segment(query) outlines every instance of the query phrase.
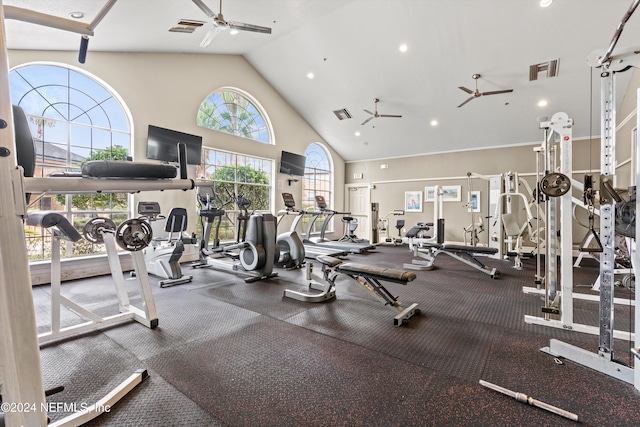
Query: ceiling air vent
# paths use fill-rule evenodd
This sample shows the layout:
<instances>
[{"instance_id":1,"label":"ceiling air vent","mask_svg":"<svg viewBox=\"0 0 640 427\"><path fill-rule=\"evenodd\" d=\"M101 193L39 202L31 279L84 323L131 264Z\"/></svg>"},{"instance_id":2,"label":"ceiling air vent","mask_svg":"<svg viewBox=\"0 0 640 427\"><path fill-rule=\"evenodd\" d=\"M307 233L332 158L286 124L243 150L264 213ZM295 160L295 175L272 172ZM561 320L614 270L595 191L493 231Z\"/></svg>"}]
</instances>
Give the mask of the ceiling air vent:
<instances>
[{"instance_id":1,"label":"ceiling air vent","mask_svg":"<svg viewBox=\"0 0 640 427\"><path fill-rule=\"evenodd\" d=\"M546 73L546 77L549 78L556 77L558 73L559 69L559 59L554 60L550 60L550 61L532 65L530 66L529 79L530 81L534 81L539 79L545 77L544 73Z\"/></svg>"},{"instance_id":2,"label":"ceiling air vent","mask_svg":"<svg viewBox=\"0 0 640 427\"><path fill-rule=\"evenodd\" d=\"M343 120L352 118L352 116L350 112L346 109L339 109L341 110L337 110L333 111L333 112L339 120Z\"/></svg>"},{"instance_id":3,"label":"ceiling air vent","mask_svg":"<svg viewBox=\"0 0 640 427\"><path fill-rule=\"evenodd\" d=\"M207 22L194 20L185 19L181 19L177 24L177 25L169 29L170 32L191 33L196 29L204 25Z\"/></svg>"}]
</instances>

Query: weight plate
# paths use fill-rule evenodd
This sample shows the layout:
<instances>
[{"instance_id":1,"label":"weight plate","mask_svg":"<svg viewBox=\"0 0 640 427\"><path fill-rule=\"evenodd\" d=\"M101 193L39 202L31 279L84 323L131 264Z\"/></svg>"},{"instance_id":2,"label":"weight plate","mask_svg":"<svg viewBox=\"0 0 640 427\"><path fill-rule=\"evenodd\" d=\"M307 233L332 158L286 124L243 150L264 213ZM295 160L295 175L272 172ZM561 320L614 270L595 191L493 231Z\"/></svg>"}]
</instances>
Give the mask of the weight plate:
<instances>
[{"instance_id":1,"label":"weight plate","mask_svg":"<svg viewBox=\"0 0 640 427\"><path fill-rule=\"evenodd\" d=\"M83 228L83 234L85 239L90 242L96 244L100 244L104 243L103 234L105 232L112 231L116 231L116 226L114 222L109 218L97 217L93 218L86 223Z\"/></svg>"},{"instance_id":2,"label":"weight plate","mask_svg":"<svg viewBox=\"0 0 640 427\"><path fill-rule=\"evenodd\" d=\"M151 226L144 220L133 218L122 222L116 231L116 241L122 249L133 252L141 250L147 247L151 241L153 237Z\"/></svg>"},{"instance_id":3,"label":"weight plate","mask_svg":"<svg viewBox=\"0 0 640 427\"><path fill-rule=\"evenodd\" d=\"M561 196L565 194L569 191L571 187L571 183L569 178L565 175L560 173L551 173L542 178L540 182L540 188L543 193L550 197L557 197Z\"/></svg>"}]
</instances>

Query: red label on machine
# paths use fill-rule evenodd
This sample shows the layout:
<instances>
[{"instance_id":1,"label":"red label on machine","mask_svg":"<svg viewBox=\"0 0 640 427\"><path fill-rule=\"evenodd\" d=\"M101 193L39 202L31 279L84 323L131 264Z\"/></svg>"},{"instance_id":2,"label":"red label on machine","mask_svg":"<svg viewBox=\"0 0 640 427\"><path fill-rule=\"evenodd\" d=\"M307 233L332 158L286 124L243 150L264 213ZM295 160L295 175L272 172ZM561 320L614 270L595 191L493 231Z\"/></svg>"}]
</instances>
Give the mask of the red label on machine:
<instances>
[{"instance_id":1,"label":"red label on machine","mask_svg":"<svg viewBox=\"0 0 640 427\"><path fill-rule=\"evenodd\" d=\"M564 141L569 141L570 139L571 138L567 135L566 135L563 137Z\"/></svg>"}]
</instances>

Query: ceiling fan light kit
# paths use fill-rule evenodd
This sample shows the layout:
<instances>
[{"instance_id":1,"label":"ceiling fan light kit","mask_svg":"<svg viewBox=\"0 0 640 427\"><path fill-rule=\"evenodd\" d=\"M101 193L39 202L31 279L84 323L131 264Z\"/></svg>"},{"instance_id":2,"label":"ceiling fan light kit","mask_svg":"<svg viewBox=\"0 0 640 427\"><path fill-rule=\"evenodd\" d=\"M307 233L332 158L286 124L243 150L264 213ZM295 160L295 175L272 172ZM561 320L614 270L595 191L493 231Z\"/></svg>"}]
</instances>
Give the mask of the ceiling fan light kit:
<instances>
[{"instance_id":1,"label":"ceiling fan light kit","mask_svg":"<svg viewBox=\"0 0 640 427\"><path fill-rule=\"evenodd\" d=\"M471 76L475 81L475 91L474 91L463 86L459 86L459 90L460 89L467 93L472 95L457 107L459 108L463 106L474 99L484 96L501 94L513 92L513 89L500 90L496 91L480 92L478 89L478 81L481 77L481 75L476 73Z\"/></svg>"}]
</instances>

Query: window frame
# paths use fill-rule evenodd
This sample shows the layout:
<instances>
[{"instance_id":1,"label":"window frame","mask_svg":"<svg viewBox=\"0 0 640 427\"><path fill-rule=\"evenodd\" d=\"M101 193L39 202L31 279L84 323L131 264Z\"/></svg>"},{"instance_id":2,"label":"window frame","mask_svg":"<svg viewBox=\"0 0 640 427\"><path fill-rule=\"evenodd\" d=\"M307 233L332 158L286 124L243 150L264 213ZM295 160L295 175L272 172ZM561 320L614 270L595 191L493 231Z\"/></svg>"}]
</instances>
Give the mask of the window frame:
<instances>
[{"instance_id":1,"label":"window frame","mask_svg":"<svg viewBox=\"0 0 640 427\"><path fill-rule=\"evenodd\" d=\"M85 151L90 155L95 151L123 147L130 156L134 151L134 125L131 112L121 96L107 83L92 73L65 63L42 61L34 61L16 65L9 70L11 93L20 82L25 82L28 86L19 99L14 99L13 103L22 107L30 121L35 143L40 145L41 152L36 158L36 173L47 175L53 170L71 170L78 169L79 152ZM109 197L109 205L118 197L124 208L118 209L103 209L105 206L90 206L94 209L77 209L72 206L72 194L64 195L64 207L52 209L62 214L73 224L75 219L102 216L125 219L131 217L133 212L133 197L129 194L123 193ZM38 248L30 251L30 260L47 260L51 258L51 236L48 231L38 227L25 227L25 236L27 247ZM29 80L20 71L28 67L58 67L66 78L66 85L62 85L53 78L34 80ZM104 245L97 245L86 242L89 246L80 248L75 244L76 252L83 252L74 255L74 243L66 241L61 247L62 257L66 258L105 253ZM63 124L61 131L66 141L48 141L45 132L47 122ZM63 105L66 112L77 109L80 113L73 118L60 114L59 118L51 118L46 112L55 105ZM29 106L27 96L34 91L46 101L40 112ZM61 148L65 158L59 157L60 164L46 160L45 147L49 150ZM95 108L101 108L107 125L93 125L90 113ZM40 199L32 197L31 201L39 203L37 210L47 206L52 207L54 195L45 195ZM73 133L83 130L88 131L90 136L88 144L78 144ZM64 89L67 95L59 98L50 94L42 94L52 88ZM79 102L73 102L72 94L81 95L83 101L90 101L84 109ZM99 134L108 141L106 148L99 145ZM104 91L103 97L96 101L98 89ZM83 81L88 81L92 87L81 88ZM12 84L11 76L23 80ZM120 116L109 115L109 111L120 114ZM123 126L114 128L114 122ZM73 120L82 117L89 120ZM126 146L118 144L126 140ZM118 106L117 110L109 110Z\"/></svg>"},{"instance_id":2,"label":"window frame","mask_svg":"<svg viewBox=\"0 0 640 427\"><path fill-rule=\"evenodd\" d=\"M334 192L335 172L334 163L329 151L324 144L317 142L313 142L306 147L304 154L306 158L305 167L305 174L303 178L302 199L301 207L304 209L316 210L315 195L318 194L325 196L325 200L329 203L329 206L333 207L335 202L334 199L335 190ZM327 170L310 166L310 160L309 151L313 146L317 146L324 157L323 161L326 160L329 169ZM313 179L318 175L317 172L311 172L310 169L327 173L329 178L328 180L323 180ZM316 221L310 234L319 234L323 222ZM320 189L315 185L319 182L328 182L328 189ZM327 227L326 232L330 233L334 232L334 222L332 221ZM314 182L313 186L309 185Z\"/></svg>"},{"instance_id":3,"label":"window frame","mask_svg":"<svg viewBox=\"0 0 640 427\"><path fill-rule=\"evenodd\" d=\"M266 111L257 99L247 92L235 87L225 86L216 89L208 94L198 107L198 112L196 118L196 124L201 127L234 136L269 145L275 145L276 143L272 124ZM231 92L245 99L256 110L264 124L265 128L262 132L266 133L267 141L245 136L241 134L234 133L218 128L204 125L200 123L200 114L205 114L212 118L212 116L205 112L202 107L209 99L218 93L223 93L225 92ZM212 104L215 105L214 110L220 106L217 104Z\"/></svg>"},{"instance_id":4,"label":"window frame","mask_svg":"<svg viewBox=\"0 0 640 427\"><path fill-rule=\"evenodd\" d=\"M248 185L258 187L266 188L268 192L267 202L267 206L260 209L255 209L256 212L273 212L275 185L274 187L276 161L273 159L224 150L212 147L203 146L203 153L202 157L203 161L196 171L196 176L201 177L199 181L210 181L214 183L214 189L222 184L233 184L233 192L237 195L239 186L244 186ZM237 167L242 166L238 160L239 157L262 162L268 162L269 166L269 171L267 175L269 180L268 184L246 182L238 180ZM233 240L230 236L237 236L237 225L235 219L240 211L234 202L231 209L229 205L217 206L226 210L226 216L221 226L221 235L229 237L226 239L221 238L221 242L228 242ZM208 167L225 167L234 165L236 169L234 176L234 180L223 180L215 181L211 179L206 174ZM214 156L215 159L234 159L229 163L220 163L213 165L206 162L211 158L209 154L211 152L220 153L220 156ZM202 235L202 224L199 219L197 226L197 234ZM249 212L254 212L250 205ZM260 169L264 172L264 168ZM220 204L218 200L216 204Z\"/></svg>"}]
</instances>

